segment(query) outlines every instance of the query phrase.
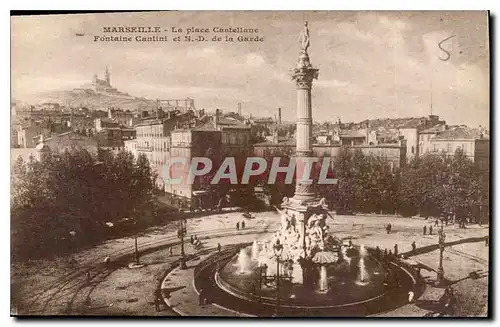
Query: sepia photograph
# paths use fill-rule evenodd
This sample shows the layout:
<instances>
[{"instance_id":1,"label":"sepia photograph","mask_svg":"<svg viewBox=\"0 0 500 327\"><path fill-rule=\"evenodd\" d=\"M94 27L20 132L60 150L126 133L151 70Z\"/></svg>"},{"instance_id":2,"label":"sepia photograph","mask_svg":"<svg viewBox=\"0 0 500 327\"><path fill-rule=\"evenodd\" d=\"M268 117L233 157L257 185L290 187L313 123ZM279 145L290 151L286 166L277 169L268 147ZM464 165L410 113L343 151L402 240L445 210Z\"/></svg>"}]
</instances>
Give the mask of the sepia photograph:
<instances>
[{"instance_id":1,"label":"sepia photograph","mask_svg":"<svg viewBox=\"0 0 500 327\"><path fill-rule=\"evenodd\" d=\"M32 13L17 11L10 14L11 91L10 114L10 315L14 317L66 316L75 317L117 317L344 318L491 318L490 177L490 13L486 11L165 11Z\"/></svg>"}]
</instances>

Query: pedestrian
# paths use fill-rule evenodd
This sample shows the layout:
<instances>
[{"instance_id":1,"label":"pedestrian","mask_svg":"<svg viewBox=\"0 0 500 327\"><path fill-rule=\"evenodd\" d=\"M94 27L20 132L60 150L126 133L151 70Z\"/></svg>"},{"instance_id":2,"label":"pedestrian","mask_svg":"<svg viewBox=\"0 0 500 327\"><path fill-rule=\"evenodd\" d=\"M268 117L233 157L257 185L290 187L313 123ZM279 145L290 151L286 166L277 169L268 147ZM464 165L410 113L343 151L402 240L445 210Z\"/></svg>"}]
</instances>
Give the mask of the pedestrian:
<instances>
[{"instance_id":1,"label":"pedestrian","mask_svg":"<svg viewBox=\"0 0 500 327\"><path fill-rule=\"evenodd\" d=\"M386 226L386 233L389 234L390 232L389 228L389 224L387 225Z\"/></svg>"},{"instance_id":2,"label":"pedestrian","mask_svg":"<svg viewBox=\"0 0 500 327\"><path fill-rule=\"evenodd\" d=\"M414 255L415 257L416 253L416 249L417 249L415 241L413 241L411 245L412 247L412 255Z\"/></svg>"},{"instance_id":3,"label":"pedestrian","mask_svg":"<svg viewBox=\"0 0 500 327\"><path fill-rule=\"evenodd\" d=\"M429 235L432 235L432 230L433 232L432 224L429 228Z\"/></svg>"},{"instance_id":4,"label":"pedestrian","mask_svg":"<svg viewBox=\"0 0 500 327\"><path fill-rule=\"evenodd\" d=\"M439 224L438 219L436 218L434 226L437 227Z\"/></svg>"},{"instance_id":5,"label":"pedestrian","mask_svg":"<svg viewBox=\"0 0 500 327\"><path fill-rule=\"evenodd\" d=\"M202 289L200 289L199 294L199 306L203 306L204 304L204 290Z\"/></svg>"},{"instance_id":6,"label":"pedestrian","mask_svg":"<svg viewBox=\"0 0 500 327\"><path fill-rule=\"evenodd\" d=\"M190 237L190 243L193 244L194 242L194 237L192 234Z\"/></svg>"},{"instance_id":7,"label":"pedestrian","mask_svg":"<svg viewBox=\"0 0 500 327\"><path fill-rule=\"evenodd\" d=\"M245 223L243 220L241 223L241 229L244 229L245 227Z\"/></svg>"},{"instance_id":8,"label":"pedestrian","mask_svg":"<svg viewBox=\"0 0 500 327\"><path fill-rule=\"evenodd\" d=\"M447 287L444 292L442 296L439 300L439 304L441 305L441 312L438 316L443 316L447 314L453 313L453 308L452 307L454 303L453 296L453 292L451 288Z\"/></svg>"},{"instance_id":9,"label":"pedestrian","mask_svg":"<svg viewBox=\"0 0 500 327\"><path fill-rule=\"evenodd\" d=\"M221 252L221 245L219 242L217 246L217 251L220 252Z\"/></svg>"},{"instance_id":10,"label":"pedestrian","mask_svg":"<svg viewBox=\"0 0 500 327\"><path fill-rule=\"evenodd\" d=\"M449 295L449 300L448 300L446 313L450 316L454 316L455 315L456 299L454 292L452 288L450 288Z\"/></svg>"},{"instance_id":11,"label":"pedestrian","mask_svg":"<svg viewBox=\"0 0 500 327\"><path fill-rule=\"evenodd\" d=\"M240 224L238 221L236 224L236 229L239 230Z\"/></svg>"},{"instance_id":12,"label":"pedestrian","mask_svg":"<svg viewBox=\"0 0 500 327\"><path fill-rule=\"evenodd\" d=\"M427 226L424 225L423 230L423 234L425 237L427 230Z\"/></svg>"},{"instance_id":13,"label":"pedestrian","mask_svg":"<svg viewBox=\"0 0 500 327\"><path fill-rule=\"evenodd\" d=\"M396 243L394 246L394 254L397 259L398 256L398 246Z\"/></svg>"},{"instance_id":14,"label":"pedestrian","mask_svg":"<svg viewBox=\"0 0 500 327\"><path fill-rule=\"evenodd\" d=\"M173 247L169 247L169 256L173 256Z\"/></svg>"},{"instance_id":15,"label":"pedestrian","mask_svg":"<svg viewBox=\"0 0 500 327\"><path fill-rule=\"evenodd\" d=\"M392 231L392 225L390 222L388 225L388 233L389 235Z\"/></svg>"},{"instance_id":16,"label":"pedestrian","mask_svg":"<svg viewBox=\"0 0 500 327\"><path fill-rule=\"evenodd\" d=\"M91 299L89 295L87 295L84 301L84 304L87 308L91 306Z\"/></svg>"},{"instance_id":17,"label":"pedestrian","mask_svg":"<svg viewBox=\"0 0 500 327\"><path fill-rule=\"evenodd\" d=\"M161 288L160 290L159 288L155 290L154 294L155 300L154 298L155 308L156 312L159 312L160 310L162 299Z\"/></svg>"}]
</instances>

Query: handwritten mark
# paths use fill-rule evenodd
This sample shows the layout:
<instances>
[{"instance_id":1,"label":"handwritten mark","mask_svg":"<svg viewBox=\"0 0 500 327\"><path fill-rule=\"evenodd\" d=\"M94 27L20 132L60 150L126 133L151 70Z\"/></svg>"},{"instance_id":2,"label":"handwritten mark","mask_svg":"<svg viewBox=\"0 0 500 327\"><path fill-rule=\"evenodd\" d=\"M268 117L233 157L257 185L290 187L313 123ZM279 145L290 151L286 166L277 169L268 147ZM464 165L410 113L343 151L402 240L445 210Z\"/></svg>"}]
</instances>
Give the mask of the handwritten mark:
<instances>
[{"instance_id":1,"label":"handwritten mark","mask_svg":"<svg viewBox=\"0 0 500 327\"><path fill-rule=\"evenodd\" d=\"M449 60L451 56L450 52L443 48L442 48L441 44L445 42L456 36L455 34L444 39L438 43L438 47L443 51L446 53L447 57L444 59L440 57L438 58L443 61L447 61Z\"/></svg>"}]
</instances>

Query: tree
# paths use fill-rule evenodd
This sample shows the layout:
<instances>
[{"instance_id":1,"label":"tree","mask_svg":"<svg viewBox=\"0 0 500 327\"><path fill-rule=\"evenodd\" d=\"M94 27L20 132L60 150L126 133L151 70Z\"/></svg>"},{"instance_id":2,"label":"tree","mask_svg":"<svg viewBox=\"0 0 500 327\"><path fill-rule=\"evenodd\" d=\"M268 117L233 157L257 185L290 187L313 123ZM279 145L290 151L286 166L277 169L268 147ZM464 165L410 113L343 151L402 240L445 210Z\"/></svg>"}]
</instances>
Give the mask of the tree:
<instances>
[{"instance_id":1,"label":"tree","mask_svg":"<svg viewBox=\"0 0 500 327\"><path fill-rule=\"evenodd\" d=\"M11 209L13 252L23 257L27 257L56 252L67 248L72 234L76 233L78 240L85 243L98 241L104 237L105 222L115 222L130 215L137 208L144 208L150 202L152 191L152 175L146 158L139 157L135 163L132 155L123 151L116 154L100 149L95 156L84 149L72 149L61 153L53 152L46 153L40 161L33 161L26 164L25 172L19 175L13 186Z\"/></svg>"}]
</instances>

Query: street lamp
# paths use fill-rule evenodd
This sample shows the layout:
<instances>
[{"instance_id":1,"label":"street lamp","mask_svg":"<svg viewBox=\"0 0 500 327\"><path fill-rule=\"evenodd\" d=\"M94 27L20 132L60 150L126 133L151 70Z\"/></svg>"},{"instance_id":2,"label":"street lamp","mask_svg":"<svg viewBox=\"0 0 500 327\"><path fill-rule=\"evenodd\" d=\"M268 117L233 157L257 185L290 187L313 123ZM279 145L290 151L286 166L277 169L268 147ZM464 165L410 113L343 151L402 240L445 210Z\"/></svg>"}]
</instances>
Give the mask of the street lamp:
<instances>
[{"instance_id":1,"label":"street lamp","mask_svg":"<svg viewBox=\"0 0 500 327\"><path fill-rule=\"evenodd\" d=\"M132 216L135 231L134 232L134 239L135 257L135 261L138 266L140 264L138 246L138 240L137 223L136 210L134 206L133 211L133 218Z\"/></svg>"},{"instance_id":2,"label":"street lamp","mask_svg":"<svg viewBox=\"0 0 500 327\"><path fill-rule=\"evenodd\" d=\"M181 241L181 245L180 264L180 269L187 269L187 267L185 261L184 241L184 237L186 234L186 223L184 219L180 221L179 228L177 234L178 237Z\"/></svg>"},{"instance_id":3,"label":"street lamp","mask_svg":"<svg viewBox=\"0 0 500 327\"><path fill-rule=\"evenodd\" d=\"M262 265L259 265L259 302L263 301L262 300L262 286L263 278L266 278L267 276L266 271L267 273L267 266L264 262Z\"/></svg>"},{"instance_id":4,"label":"street lamp","mask_svg":"<svg viewBox=\"0 0 500 327\"><path fill-rule=\"evenodd\" d=\"M277 265L276 278L276 287L277 291L276 300L276 305L275 316L277 316L279 312L280 306L280 260L283 249L283 245L281 244L279 239L278 238L276 242L273 246L274 253L276 258Z\"/></svg>"},{"instance_id":5,"label":"street lamp","mask_svg":"<svg viewBox=\"0 0 500 327\"><path fill-rule=\"evenodd\" d=\"M445 241L446 235L444 232L443 228L444 226L442 222L441 227L441 228L438 233L439 233L439 251L440 249L439 265L437 273L437 278L436 285L438 286L442 286L444 285L446 280L444 276L443 259L443 254L445 246Z\"/></svg>"}]
</instances>

